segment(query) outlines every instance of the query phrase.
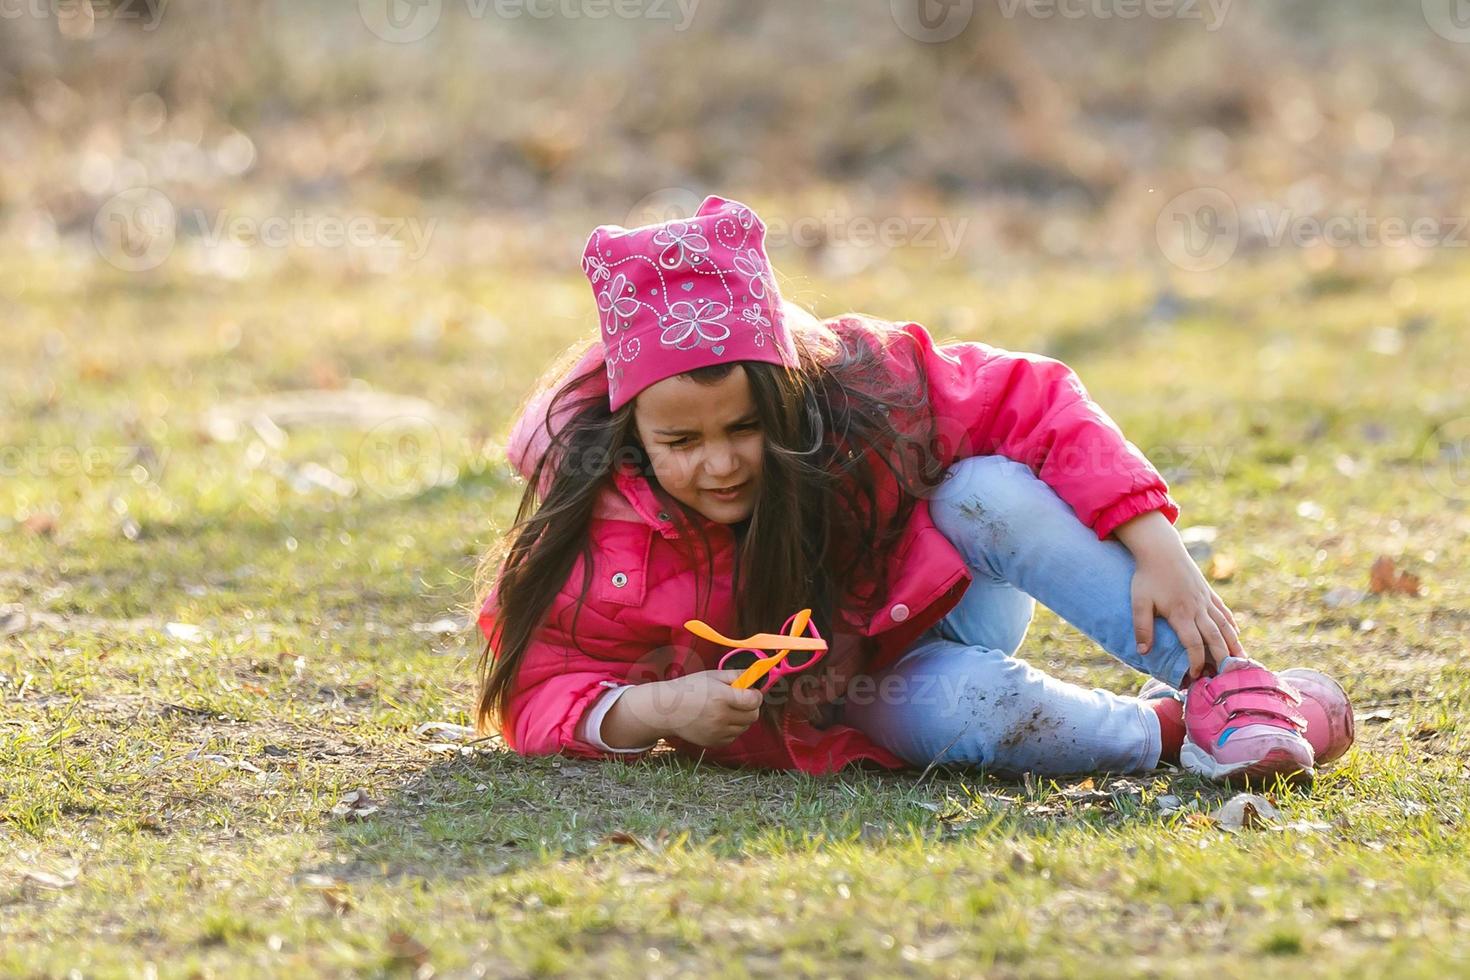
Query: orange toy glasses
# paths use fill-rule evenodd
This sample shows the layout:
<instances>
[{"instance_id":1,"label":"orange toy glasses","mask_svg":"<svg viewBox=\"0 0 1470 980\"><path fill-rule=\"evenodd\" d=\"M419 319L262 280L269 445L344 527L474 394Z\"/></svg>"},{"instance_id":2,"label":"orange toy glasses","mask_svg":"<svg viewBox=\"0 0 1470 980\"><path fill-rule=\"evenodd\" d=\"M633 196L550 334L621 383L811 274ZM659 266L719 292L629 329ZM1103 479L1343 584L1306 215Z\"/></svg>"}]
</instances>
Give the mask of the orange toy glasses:
<instances>
[{"instance_id":1,"label":"orange toy glasses","mask_svg":"<svg viewBox=\"0 0 1470 980\"><path fill-rule=\"evenodd\" d=\"M743 639L729 639L700 620L689 620L684 624L686 629L702 638L718 644L737 648L722 656L717 667L723 670L728 662L742 654L753 654L757 658L731 686L738 688L748 688L763 680L759 689L764 691L780 677L809 668L825 656L827 645L817 629L810 621L812 609L802 609L787 619L779 634L759 633ZM774 655L767 657L761 655L761 650L778 650Z\"/></svg>"}]
</instances>

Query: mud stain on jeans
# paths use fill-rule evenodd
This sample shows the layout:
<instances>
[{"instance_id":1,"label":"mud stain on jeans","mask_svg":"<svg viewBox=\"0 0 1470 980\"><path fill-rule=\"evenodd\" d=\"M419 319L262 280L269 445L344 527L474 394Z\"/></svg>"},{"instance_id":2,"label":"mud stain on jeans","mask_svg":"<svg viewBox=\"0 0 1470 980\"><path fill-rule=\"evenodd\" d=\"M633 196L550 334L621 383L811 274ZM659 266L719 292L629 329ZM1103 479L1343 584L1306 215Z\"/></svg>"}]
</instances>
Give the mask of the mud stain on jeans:
<instances>
[{"instance_id":1,"label":"mud stain on jeans","mask_svg":"<svg viewBox=\"0 0 1470 980\"><path fill-rule=\"evenodd\" d=\"M1053 717L1043 717L1043 707L1036 706L1029 717L1015 724L997 747L1002 750L1013 749L1022 744L1033 741L1057 730L1060 726L1060 719Z\"/></svg>"}]
</instances>

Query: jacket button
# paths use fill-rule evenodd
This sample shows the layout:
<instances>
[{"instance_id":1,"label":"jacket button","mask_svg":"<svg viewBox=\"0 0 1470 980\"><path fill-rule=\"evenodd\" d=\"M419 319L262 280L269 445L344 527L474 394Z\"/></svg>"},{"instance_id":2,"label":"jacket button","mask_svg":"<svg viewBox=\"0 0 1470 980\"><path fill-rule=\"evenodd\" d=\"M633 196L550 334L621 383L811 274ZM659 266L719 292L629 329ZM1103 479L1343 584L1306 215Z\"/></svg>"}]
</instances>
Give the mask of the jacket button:
<instances>
[{"instance_id":1,"label":"jacket button","mask_svg":"<svg viewBox=\"0 0 1470 980\"><path fill-rule=\"evenodd\" d=\"M892 606L890 612L891 618L896 622L902 622L908 619L910 615L910 609L905 603L899 603Z\"/></svg>"},{"instance_id":2,"label":"jacket button","mask_svg":"<svg viewBox=\"0 0 1470 980\"><path fill-rule=\"evenodd\" d=\"M628 576L622 572L618 572L613 575L611 580L613 585L618 588L624 587L628 581Z\"/></svg>"},{"instance_id":3,"label":"jacket button","mask_svg":"<svg viewBox=\"0 0 1470 980\"><path fill-rule=\"evenodd\" d=\"M670 520L670 515L664 511L660 511L657 516L658 520L662 521L666 521Z\"/></svg>"}]
</instances>

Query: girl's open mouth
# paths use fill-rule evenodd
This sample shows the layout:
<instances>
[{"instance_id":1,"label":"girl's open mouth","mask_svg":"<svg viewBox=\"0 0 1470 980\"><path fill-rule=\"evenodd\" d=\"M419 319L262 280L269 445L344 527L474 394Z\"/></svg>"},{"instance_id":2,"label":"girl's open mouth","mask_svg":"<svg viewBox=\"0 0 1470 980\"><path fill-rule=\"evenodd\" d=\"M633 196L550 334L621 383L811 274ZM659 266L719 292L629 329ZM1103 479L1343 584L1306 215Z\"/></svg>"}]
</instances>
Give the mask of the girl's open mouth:
<instances>
[{"instance_id":1,"label":"girl's open mouth","mask_svg":"<svg viewBox=\"0 0 1470 980\"><path fill-rule=\"evenodd\" d=\"M740 496L743 492L749 481L746 481L723 490L709 490L705 492L718 499L727 501L733 500Z\"/></svg>"}]
</instances>

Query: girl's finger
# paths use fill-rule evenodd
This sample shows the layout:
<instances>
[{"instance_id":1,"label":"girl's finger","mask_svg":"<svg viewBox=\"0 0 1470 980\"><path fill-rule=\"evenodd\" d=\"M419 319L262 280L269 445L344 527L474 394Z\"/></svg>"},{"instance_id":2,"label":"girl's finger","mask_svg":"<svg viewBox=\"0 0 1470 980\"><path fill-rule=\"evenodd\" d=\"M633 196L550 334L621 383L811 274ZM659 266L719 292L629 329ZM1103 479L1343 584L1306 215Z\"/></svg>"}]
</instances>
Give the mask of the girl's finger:
<instances>
[{"instance_id":1,"label":"girl's finger","mask_svg":"<svg viewBox=\"0 0 1470 980\"><path fill-rule=\"evenodd\" d=\"M1221 611L1216 607L1212 607L1211 613L1220 629L1230 652L1231 656L1243 658L1246 656L1239 640L1237 628L1234 623L1227 618L1227 614Z\"/></svg>"},{"instance_id":2,"label":"girl's finger","mask_svg":"<svg viewBox=\"0 0 1470 980\"><path fill-rule=\"evenodd\" d=\"M1186 648L1189 655L1191 667L1189 675L1192 679L1199 677L1205 664L1205 645L1199 630L1191 620L1181 620L1177 622L1169 620L1181 642Z\"/></svg>"},{"instance_id":3,"label":"girl's finger","mask_svg":"<svg viewBox=\"0 0 1470 980\"><path fill-rule=\"evenodd\" d=\"M1197 624L1204 639L1210 653L1214 655L1214 662L1217 669L1230 654L1229 647L1219 627L1207 613L1201 613L1197 619Z\"/></svg>"},{"instance_id":4,"label":"girl's finger","mask_svg":"<svg viewBox=\"0 0 1470 980\"><path fill-rule=\"evenodd\" d=\"M1232 612L1221 597L1211 590L1211 601L1214 606L1222 612L1230 624L1232 628L1238 632L1239 627Z\"/></svg>"},{"instance_id":5,"label":"girl's finger","mask_svg":"<svg viewBox=\"0 0 1470 980\"><path fill-rule=\"evenodd\" d=\"M1132 612L1136 644L1139 653L1144 654L1150 651L1153 639L1154 609L1152 601L1148 597L1135 594L1132 600Z\"/></svg>"}]
</instances>

